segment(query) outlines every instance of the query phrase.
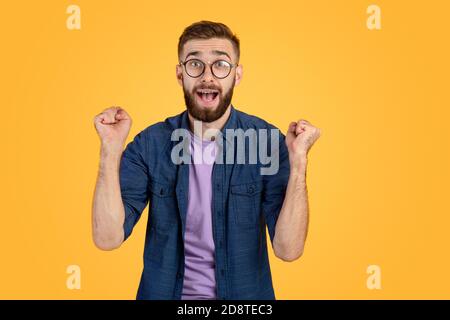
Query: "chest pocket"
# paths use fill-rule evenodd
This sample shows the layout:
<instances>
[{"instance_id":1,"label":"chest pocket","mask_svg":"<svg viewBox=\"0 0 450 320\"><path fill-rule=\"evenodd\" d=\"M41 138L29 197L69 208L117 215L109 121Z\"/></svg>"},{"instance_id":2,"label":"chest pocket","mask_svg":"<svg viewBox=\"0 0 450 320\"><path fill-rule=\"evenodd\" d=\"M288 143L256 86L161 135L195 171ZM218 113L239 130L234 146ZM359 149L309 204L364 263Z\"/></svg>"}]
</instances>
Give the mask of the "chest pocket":
<instances>
[{"instance_id":1,"label":"chest pocket","mask_svg":"<svg viewBox=\"0 0 450 320\"><path fill-rule=\"evenodd\" d=\"M255 227L259 222L260 215L261 211L262 191L263 186L261 181L254 181L252 182L234 185L231 185L231 194L233 209L236 221L238 225L250 227Z\"/></svg>"},{"instance_id":2,"label":"chest pocket","mask_svg":"<svg viewBox=\"0 0 450 320\"><path fill-rule=\"evenodd\" d=\"M152 180L149 185L150 197L150 208L151 212L149 217L151 220L153 227L159 230L168 230L174 227L178 224L178 207L177 200L174 183L162 183Z\"/></svg>"}]
</instances>

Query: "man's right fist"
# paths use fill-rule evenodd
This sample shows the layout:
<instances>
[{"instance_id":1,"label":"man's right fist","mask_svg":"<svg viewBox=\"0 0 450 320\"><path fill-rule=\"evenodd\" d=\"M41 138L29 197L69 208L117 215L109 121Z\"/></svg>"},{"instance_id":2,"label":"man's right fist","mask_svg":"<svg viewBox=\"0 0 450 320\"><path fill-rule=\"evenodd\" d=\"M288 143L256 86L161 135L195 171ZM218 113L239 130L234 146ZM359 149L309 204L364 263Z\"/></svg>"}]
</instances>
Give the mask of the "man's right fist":
<instances>
[{"instance_id":1,"label":"man's right fist","mask_svg":"<svg viewBox=\"0 0 450 320\"><path fill-rule=\"evenodd\" d=\"M102 148L106 148L110 152L117 152L121 154L132 123L132 120L126 111L119 107L111 107L94 117L94 124L102 144Z\"/></svg>"}]
</instances>

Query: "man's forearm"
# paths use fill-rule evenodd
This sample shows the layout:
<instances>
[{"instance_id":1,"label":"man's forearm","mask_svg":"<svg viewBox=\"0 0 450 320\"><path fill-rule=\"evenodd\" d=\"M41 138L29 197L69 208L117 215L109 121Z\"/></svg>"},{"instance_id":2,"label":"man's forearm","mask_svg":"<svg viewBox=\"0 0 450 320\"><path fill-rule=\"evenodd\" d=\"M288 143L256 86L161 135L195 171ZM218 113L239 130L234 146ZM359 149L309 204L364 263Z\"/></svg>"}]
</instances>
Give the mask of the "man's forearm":
<instances>
[{"instance_id":1,"label":"man's forearm","mask_svg":"<svg viewBox=\"0 0 450 320\"><path fill-rule=\"evenodd\" d=\"M124 221L124 209L121 195L119 177L119 172L121 153L117 152L109 152L102 148L101 152L99 169L95 191L93 200L92 217L93 238L96 246L103 250L111 250L120 246L123 241L124 237L123 225Z\"/></svg>"},{"instance_id":2,"label":"man's forearm","mask_svg":"<svg viewBox=\"0 0 450 320\"><path fill-rule=\"evenodd\" d=\"M286 261L293 261L297 259L302 255L308 229L309 212L307 187L306 182L306 173L307 159L305 155L298 163L291 165L291 170L289 178L284 202L277 221L273 245L276 256Z\"/></svg>"}]
</instances>

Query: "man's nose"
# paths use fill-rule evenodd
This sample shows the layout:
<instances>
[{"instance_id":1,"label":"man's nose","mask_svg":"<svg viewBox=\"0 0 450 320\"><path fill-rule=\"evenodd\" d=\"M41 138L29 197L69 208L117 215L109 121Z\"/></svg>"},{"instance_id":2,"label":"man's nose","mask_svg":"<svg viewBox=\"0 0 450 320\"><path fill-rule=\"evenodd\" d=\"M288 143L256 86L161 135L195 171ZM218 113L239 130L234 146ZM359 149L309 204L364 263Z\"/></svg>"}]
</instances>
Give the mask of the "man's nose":
<instances>
[{"instance_id":1,"label":"man's nose","mask_svg":"<svg viewBox=\"0 0 450 320\"><path fill-rule=\"evenodd\" d=\"M214 82L214 77L211 71L210 65L209 67L208 64L205 68L205 70L201 78L201 81L204 82Z\"/></svg>"}]
</instances>

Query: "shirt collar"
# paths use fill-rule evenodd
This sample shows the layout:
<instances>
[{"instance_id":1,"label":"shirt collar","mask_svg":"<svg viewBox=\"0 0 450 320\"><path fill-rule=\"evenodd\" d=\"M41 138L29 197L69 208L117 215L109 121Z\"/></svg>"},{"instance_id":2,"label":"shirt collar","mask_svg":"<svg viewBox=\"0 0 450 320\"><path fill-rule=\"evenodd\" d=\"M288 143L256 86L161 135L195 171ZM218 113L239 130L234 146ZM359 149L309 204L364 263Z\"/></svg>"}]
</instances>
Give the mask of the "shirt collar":
<instances>
[{"instance_id":1,"label":"shirt collar","mask_svg":"<svg viewBox=\"0 0 450 320\"><path fill-rule=\"evenodd\" d=\"M232 143L231 138L226 136L226 129L235 129L237 124L237 112L233 105L234 104L230 104L230 114L226 122L221 130L221 133L224 138L230 143ZM181 118L181 128L189 130L189 124L188 111L186 110L182 113Z\"/></svg>"}]
</instances>

